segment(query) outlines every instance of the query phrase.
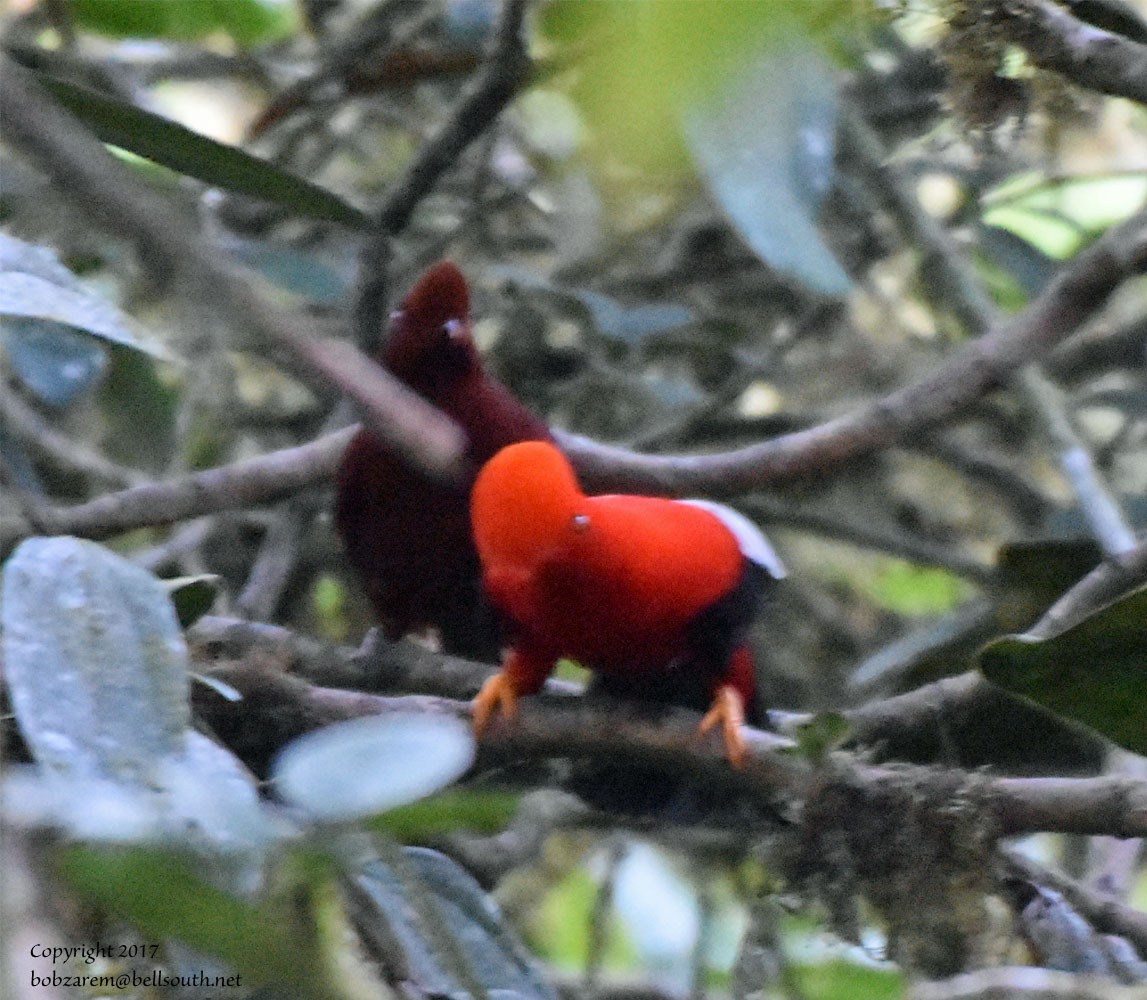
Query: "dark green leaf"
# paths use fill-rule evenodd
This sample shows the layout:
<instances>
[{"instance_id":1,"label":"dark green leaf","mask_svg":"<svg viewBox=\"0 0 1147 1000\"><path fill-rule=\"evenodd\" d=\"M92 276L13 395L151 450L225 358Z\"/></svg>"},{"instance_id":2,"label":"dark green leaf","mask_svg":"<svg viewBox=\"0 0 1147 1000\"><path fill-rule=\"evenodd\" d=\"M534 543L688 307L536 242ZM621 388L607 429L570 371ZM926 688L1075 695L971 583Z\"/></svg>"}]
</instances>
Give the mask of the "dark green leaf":
<instances>
[{"instance_id":1,"label":"dark green leaf","mask_svg":"<svg viewBox=\"0 0 1147 1000\"><path fill-rule=\"evenodd\" d=\"M217 142L163 117L81 86L39 74L40 81L70 111L90 127L101 140L209 184L286 207L295 214L338 223L356 228L366 228L371 224L366 216L330 192L237 148Z\"/></svg>"},{"instance_id":2,"label":"dark green leaf","mask_svg":"<svg viewBox=\"0 0 1147 1000\"><path fill-rule=\"evenodd\" d=\"M220 588L221 578L218 574L200 574L193 576L189 576L166 579L162 581L175 608L181 627L187 628L211 610Z\"/></svg>"},{"instance_id":3,"label":"dark green leaf","mask_svg":"<svg viewBox=\"0 0 1147 1000\"><path fill-rule=\"evenodd\" d=\"M836 712L821 712L814 716L810 721L799 726L796 733L797 747L801 755L814 762L822 761L829 752L838 748L848 739L851 733L851 728L844 716Z\"/></svg>"},{"instance_id":4,"label":"dark green leaf","mask_svg":"<svg viewBox=\"0 0 1147 1000\"><path fill-rule=\"evenodd\" d=\"M272 779L281 797L321 820L342 821L375 814L415 801L444 787L469 769L474 753L474 741L470 728L459 720L440 715L413 714L354 719L332 725L295 740L284 749L272 766Z\"/></svg>"},{"instance_id":5,"label":"dark green leaf","mask_svg":"<svg viewBox=\"0 0 1147 1000\"><path fill-rule=\"evenodd\" d=\"M1018 630L1028 628L1062 594L1098 564L1102 554L1093 539L1049 539L1010 543L1001 546L997 556L999 575L997 601L1000 630Z\"/></svg>"},{"instance_id":6,"label":"dark green leaf","mask_svg":"<svg viewBox=\"0 0 1147 1000\"><path fill-rule=\"evenodd\" d=\"M138 469L161 470L167 465L175 448L176 416L179 395L178 390L161 378L154 360L138 352L113 348L110 369L99 391L100 410L104 422L103 449L110 458Z\"/></svg>"},{"instance_id":7,"label":"dark green leaf","mask_svg":"<svg viewBox=\"0 0 1147 1000\"><path fill-rule=\"evenodd\" d=\"M371 820L370 827L387 833L395 839L404 843L421 843L461 830L490 835L501 831L511 820L518 806L520 797L514 793L455 789L394 809Z\"/></svg>"},{"instance_id":8,"label":"dark green leaf","mask_svg":"<svg viewBox=\"0 0 1147 1000\"><path fill-rule=\"evenodd\" d=\"M981 654L980 669L993 682L1014 693L1027 697L1060 715L1082 722L1134 753L1147 753L1147 587L1122 599L1054 637L1041 639L1025 634L1007 636L990 644Z\"/></svg>"}]
</instances>

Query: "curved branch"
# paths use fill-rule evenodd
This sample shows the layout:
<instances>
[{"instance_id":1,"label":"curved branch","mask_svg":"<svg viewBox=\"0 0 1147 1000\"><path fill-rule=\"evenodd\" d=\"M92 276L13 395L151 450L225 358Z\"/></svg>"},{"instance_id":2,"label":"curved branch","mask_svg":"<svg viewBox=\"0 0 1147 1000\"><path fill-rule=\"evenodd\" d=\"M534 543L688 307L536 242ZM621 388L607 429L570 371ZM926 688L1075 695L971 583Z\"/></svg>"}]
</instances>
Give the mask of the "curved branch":
<instances>
[{"instance_id":1,"label":"curved branch","mask_svg":"<svg viewBox=\"0 0 1147 1000\"><path fill-rule=\"evenodd\" d=\"M639 487L672 494L697 493L730 495L808 475L857 459L958 415L983 395L1005 384L1018 370L1070 335L1092 316L1124 279L1147 269L1147 211L1141 211L1078 255L1044 292L1022 312L970 343L930 376L879 399L858 412L752 446L719 454L692 456L640 456L566 434L559 439L592 487L610 489Z\"/></svg>"},{"instance_id":2,"label":"curved branch","mask_svg":"<svg viewBox=\"0 0 1147 1000\"><path fill-rule=\"evenodd\" d=\"M963 412L980 397L1006 382L1017 370L1076 331L1127 277L1147 270L1147 211L1142 211L1083 251L1032 305L988 334L973 341L932 375L872 403L856 413L742 449L705 455L642 455L565 432L555 434L591 488L683 495L694 494L731 495L823 472L914 436ZM115 493L76 507L48 510L50 529L94 538L232 507L264 503L328 479L354 429L349 428L297 447L161 484Z\"/></svg>"},{"instance_id":3,"label":"curved branch","mask_svg":"<svg viewBox=\"0 0 1147 1000\"><path fill-rule=\"evenodd\" d=\"M86 503L68 507L39 507L35 510L38 531L53 534L68 534L97 540L145 526L164 525L216 512L267 503L323 482L331 475L358 425L323 436L305 445L282 450L164 482L151 483L104 495Z\"/></svg>"},{"instance_id":4,"label":"curved branch","mask_svg":"<svg viewBox=\"0 0 1147 1000\"><path fill-rule=\"evenodd\" d=\"M1061 74L1079 85L1108 95L1124 97L1147 105L1147 45L1084 22L1051 0L1014 0L1008 4L991 4L991 12L1009 28L1009 37L1024 49L1035 65Z\"/></svg>"}]
</instances>

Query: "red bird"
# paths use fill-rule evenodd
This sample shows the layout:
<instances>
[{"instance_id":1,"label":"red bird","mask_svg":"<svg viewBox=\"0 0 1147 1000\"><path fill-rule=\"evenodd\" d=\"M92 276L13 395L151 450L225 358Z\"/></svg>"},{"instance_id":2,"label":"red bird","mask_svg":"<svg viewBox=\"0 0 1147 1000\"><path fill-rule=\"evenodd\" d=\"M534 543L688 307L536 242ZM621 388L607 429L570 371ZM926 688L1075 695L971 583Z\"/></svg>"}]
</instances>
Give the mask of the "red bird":
<instances>
[{"instance_id":1,"label":"red bird","mask_svg":"<svg viewBox=\"0 0 1147 1000\"><path fill-rule=\"evenodd\" d=\"M728 757L735 764L744 763L746 747L741 728L747 716L759 718L755 674L744 636L768 581L785 576L784 567L763 534L743 516L716 503L621 495L585 496L566 457L549 442L516 443L500 452L481 470L472 492L471 515L486 593L507 621L513 645L500 673L485 683L474 703L474 724L479 733L497 711L513 717L519 696L537 692L561 657L573 658L599 675L600 686L613 693L708 710L700 726L702 733L720 724Z\"/></svg>"},{"instance_id":2,"label":"red bird","mask_svg":"<svg viewBox=\"0 0 1147 1000\"><path fill-rule=\"evenodd\" d=\"M336 481L335 524L349 556L388 638L395 639L411 631L436 627L448 652L496 660L502 643L496 618L481 595L479 563L470 532L469 496L478 468L506 445L530 439L550 440L549 428L485 370L472 338L469 292L464 276L454 264L445 260L426 271L391 317L390 334L378 360L393 374L454 419L468 435L471 472L459 482L443 483L417 470L365 428L352 439L341 462Z\"/></svg>"}]
</instances>

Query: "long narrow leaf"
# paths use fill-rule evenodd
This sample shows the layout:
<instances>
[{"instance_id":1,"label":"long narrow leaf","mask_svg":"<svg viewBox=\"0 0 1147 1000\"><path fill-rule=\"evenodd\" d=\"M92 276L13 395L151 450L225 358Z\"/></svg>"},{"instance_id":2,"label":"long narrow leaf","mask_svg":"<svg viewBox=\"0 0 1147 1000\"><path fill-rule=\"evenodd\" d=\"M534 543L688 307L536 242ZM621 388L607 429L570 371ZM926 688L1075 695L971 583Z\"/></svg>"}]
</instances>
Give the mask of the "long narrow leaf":
<instances>
[{"instance_id":1,"label":"long narrow leaf","mask_svg":"<svg viewBox=\"0 0 1147 1000\"><path fill-rule=\"evenodd\" d=\"M221 188L285 206L297 214L364 229L371 224L365 215L332 193L235 147L215 141L161 116L87 88L38 73L40 81L67 109L89 126L101 140L176 171Z\"/></svg>"}]
</instances>

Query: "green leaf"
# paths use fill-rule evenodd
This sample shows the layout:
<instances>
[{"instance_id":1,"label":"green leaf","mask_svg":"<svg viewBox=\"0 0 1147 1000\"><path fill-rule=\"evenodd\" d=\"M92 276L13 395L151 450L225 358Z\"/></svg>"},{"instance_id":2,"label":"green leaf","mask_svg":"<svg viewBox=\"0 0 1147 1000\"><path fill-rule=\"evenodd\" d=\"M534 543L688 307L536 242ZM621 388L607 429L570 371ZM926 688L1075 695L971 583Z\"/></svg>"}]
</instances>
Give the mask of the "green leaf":
<instances>
[{"instance_id":1,"label":"green leaf","mask_svg":"<svg viewBox=\"0 0 1147 1000\"><path fill-rule=\"evenodd\" d=\"M1092 539L1043 539L1008 543L1000 547L997 556L998 576L996 599L1001 630L1022 630L1033 624L1056 599L1098 564L1102 555L1099 547Z\"/></svg>"},{"instance_id":2,"label":"green leaf","mask_svg":"<svg viewBox=\"0 0 1147 1000\"><path fill-rule=\"evenodd\" d=\"M1014 177L984 197L983 223L1010 231L1048 256L1058 260L1068 259L1108 228L1131 216L1147 201L1147 176L1136 174L1045 180L1040 174L1028 172Z\"/></svg>"},{"instance_id":3,"label":"green leaf","mask_svg":"<svg viewBox=\"0 0 1147 1000\"><path fill-rule=\"evenodd\" d=\"M892 559L873 579L870 587L873 598L885 607L907 616L933 615L949 611L968 598L970 591L968 584L954 574L941 568L917 566L899 559Z\"/></svg>"},{"instance_id":4,"label":"green leaf","mask_svg":"<svg viewBox=\"0 0 1147 1000\"><path fill-rule=\"evenodd\" d=\"M1041 638L1026 634L1009 635L988 645L980 655L980 668L988 679L1011 692L1027 697L1060 715L1088 725L1130 751L1147 754L1147 587L1114 603L1054 637Z\"/></svg>"},{"instance_id":5,"label":"green leaf","mask_svg":"<svg viewBox=\"0 0 1147 1000\"><path fill-rule=\"evenodd\" d=\"M897 970L889 968L875 968L839 959L832 959L814 964L792 964L788 971L796 988L795 993L806 1000L901 1000L905 995L905 984L903 974Z\"/></svg>"},{"instance_id":6,"label":"green leaf","mask_svg":"<svg viewBox=\"0 0 1147 1000\"><path fill-rule=\"evenodd\" d=\"M180 626L164 587L153 575L95 543L70 537L27 539L17 548L5 566L2 583L3 660L18 726L38 763L61 772L150 784L160 759L184 753L184 733L189 724L187 654Z\"/></svg>"},{"instance_id":7,"label":"green leaf","mask_svg":"<svg viewBox=\"0 0 1147 1000\"><path fill-rule=\"evenodd\" d=\"M132 922L151 940L176 939L196 949L221 958L255 983L284 982L304 996L322 995L316 984L317 959L314 935L300 913L300 906L290 907L255 906L204 882L199 876L203 861L178 852L138 848L98 849L77 846L61 848L55 857L59 872L82 895Z\"/></svg>"},{"instance_id":8,"label":"green leaf","mask_svg":"<svg viewBox=\"0 0 1147 1000\"><path fill-rule=\"evenodd\" d=\"M861 948L844 942L825 934L822 924L803 913L780 915L778 923L790 993L809 1000L900 1000L906 993L903 973L889 963L877 961Z\"/></svg>"},{"instance_id":9,"label":"green leaf","mask_svg":"<svg viewBox=\"0 0 1147 1000\"><path fill-rule=\"evenodd\" d=\"M181 627L187 628L211 610L219 591L222 578L217 574L199 574L199 575L170 578L162 581L175 608Z\"/></svg>"},{"instance_id":10,"label":"green leaf","mask_svg":"<svg viewBox=\"0 0 1147 1000\"><path fill-rule=\"evenodd\" d=\"M344 821L375 814L415 801L444 787L468 770L474 755L474 738L468 725L444 715L410 714L355 719L335 724L292 741L280 754L272 766L272 780L281 797L323 821Z\"/></svg>"},{"instance_id":11,"label":"green leaf","mask_svg":"<svg viewBox=\"0 0 1147 1000\"><path fill-rule=\"evenodd\" d=\"M216 32L225 32L245 47L287 38L294 28L294 17L291 5L275 0L72 0L69 12L78 26L108 35L120 37L163 38L181 41L199 41Z\"/></svg>"},{"instance_id":12,"label":"green leaf","mask_svg":"<svg viewBox=\"0 0 1147 1000\"><path fill-rule=\"evenodd\" d=\"M851 735L851 726L842 714L835 712L822 712L817 714L809 721L800 725L796 730L797 749L807 759L814 762L821 762L829 752L840 747Z\"/></svg>"},{"instance_id":13,"label":"green leaf","mask_svg":"<svg viewBox=\"0 0 1147 1000\"><path fill-rule=\"evenodd\" d=\"M370 820L369 825L403 843L424 843L459 830L491 835L504 829L512 818L519 804L520 796L514 793L455 789L391 810Z\"/></svg>"},{"instance_id":14,"label":"green leaf","mask_svg":"<svg viewBox=\"0 0 1147 1000\"><path fill-rule=\"evenodd\" d=\"M103 425L102 446L105 453L112 459L140 469L161 470L167 467L176 445L176 420L179 397L179 391L162 378L155 361L141 353L113 348L110 369L99 390L98 397Z\"/></svg>"},{"instance_id":15,"label":"green leaf","mask_svg":"<svg viewBox=\"0 0 1147 1000\"><path fill-rule=\"evenodd\" d=\"M299 215L338 223L354 228L367 228L371 223L366 216L332 193L237 148L217 142L163 117L89 89L37 73L38 80L71 112L87 125L101 140L211 185L280 205Z\"/></svg>"}]
</instances>

